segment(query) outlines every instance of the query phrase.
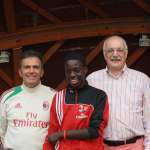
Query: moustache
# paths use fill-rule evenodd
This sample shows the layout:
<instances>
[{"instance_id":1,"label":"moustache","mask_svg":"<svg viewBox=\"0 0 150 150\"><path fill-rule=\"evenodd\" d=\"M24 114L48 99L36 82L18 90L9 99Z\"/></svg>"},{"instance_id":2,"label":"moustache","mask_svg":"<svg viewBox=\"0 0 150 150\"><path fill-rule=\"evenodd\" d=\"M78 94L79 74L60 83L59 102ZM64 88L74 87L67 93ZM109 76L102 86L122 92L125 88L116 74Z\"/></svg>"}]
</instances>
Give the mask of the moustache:
<instances>
[{"instance_id":1,"label":"moustache","mask_svg":"<svg viewBox=\"0 0 150 150\"><path fill-rule=\"evenodd\" d=\"M119 61L122 60L118 57L113 57L115 56L111 57L111 61Z\"/></svg>"}]
</instances>

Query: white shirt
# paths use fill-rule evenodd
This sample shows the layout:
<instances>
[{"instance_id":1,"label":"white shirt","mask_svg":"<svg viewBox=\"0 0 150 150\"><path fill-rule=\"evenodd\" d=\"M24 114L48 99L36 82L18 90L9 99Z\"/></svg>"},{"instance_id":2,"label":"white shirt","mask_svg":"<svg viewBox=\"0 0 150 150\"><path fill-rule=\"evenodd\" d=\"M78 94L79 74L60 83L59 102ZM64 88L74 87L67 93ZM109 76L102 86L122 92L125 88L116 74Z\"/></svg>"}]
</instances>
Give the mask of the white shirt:
<instances>
[{"instance_id":1,"label":"white shirt","mask_svg":"<svg viewBox=\"0 0 150 150\"><path fill-rule=\"evenodd\" d=\"M42 150L42 146L49 126L49 119L50 115L49 110L50 112L50 107L54 93L55 93L54 90L50 89L50 88L40 84L34 88L29 88L24 85L13 88L7 91L3 94L1 98L0 111L0 135L3 139L3 143L5 148L11 148L14 150Z\"/></svg>"},{"instance_id":2,"label":"white shirt","mask_svg":"<svg viewBox=\"0 0 150 150\"><path fill-rule=\"evenodd\" d=\"M109 106L109 120L107 128L106 128L104 137L108 140L125 140L140 135L144 135L145 137L144 144L145 142L145 149L150 149L150 79L143 73L130 69L125 66L122 73L117 79L112 77L110 73L109 74L107 68L105 69L94 72L87 77L88 83L92 86L96 87L96 88L104 90L108 96Z\"/></svg>"}]
</instances>

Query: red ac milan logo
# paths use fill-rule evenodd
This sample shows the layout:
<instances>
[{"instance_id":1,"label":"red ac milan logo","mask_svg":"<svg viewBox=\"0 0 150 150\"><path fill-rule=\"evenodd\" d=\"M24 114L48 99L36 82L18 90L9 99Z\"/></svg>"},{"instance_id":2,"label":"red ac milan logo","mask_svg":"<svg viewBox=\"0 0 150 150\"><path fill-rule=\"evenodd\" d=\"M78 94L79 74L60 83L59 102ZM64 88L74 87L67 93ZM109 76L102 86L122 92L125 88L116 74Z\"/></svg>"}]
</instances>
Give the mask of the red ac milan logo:
<instances>
[{"instance_id":1,"label":"red ac milan logo","mask_svg":"<svg viewBox=\"0 0 150 150\"><path fill-rule=\"evenodd\" d=\"M83 113L87 111L88 109L87 105L81 104L83 105L79 105L79 112Z\"/></svg>"},{"instance_id":2,"label":"red ac milan logo","mask_svg":"<svg viewBox=\"0 0 150 150\"><path fill-rule=\"evenodd\" d=\"M19 103L18 102L15 106L16 109L21 109L22 107L23 106Z\"/></svg>"},{"instance_id":3,"label":"red ac milan logo","mask_svg":"<svg viewBox=\"0 0 150 150\"><path fill-rule=\"evenodd\" d=\"M47 111L49 108L49 102L48 101L44 101L43 104L43 110Z\"/></svg>"}]
</instances>

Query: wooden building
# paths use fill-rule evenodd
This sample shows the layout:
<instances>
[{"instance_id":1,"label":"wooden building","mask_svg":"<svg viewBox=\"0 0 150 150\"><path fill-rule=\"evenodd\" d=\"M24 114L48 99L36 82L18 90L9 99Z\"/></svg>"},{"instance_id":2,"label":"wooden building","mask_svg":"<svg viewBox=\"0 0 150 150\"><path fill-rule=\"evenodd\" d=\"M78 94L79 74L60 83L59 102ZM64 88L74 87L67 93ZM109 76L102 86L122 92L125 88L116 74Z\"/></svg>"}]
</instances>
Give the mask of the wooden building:
<instances>
[{"instance_id":1,"label":"wooden building","mask_svg":"<svg viewBox=\"0 0 150 150\"><path fill-rule=\"evenodd\" d=\"M52 0L0 0L0 52L8 51L9 55L10 61L6 63L0 63L0 93L9 88L20 83L20 79L18 73L19 58L21 51L27 48L32 48L42 53L44 58L44 62L45 74L42 80L45 84L57 89L65 87L63 61L63 56L67 51L76 50L82 51L86 57L87 63L89 67L89 73L95 70L105 67L105 63L103 58L101 46L104 38L110 35L120 35L126 39L129 47L129 54L127 64L133 68L143 72L150 76L150 69L149 65L150 61L150 45L140 46L139 43L140 38L147 38L148 41L150 37L150 0Z\"/></svg>"}]
</instances>

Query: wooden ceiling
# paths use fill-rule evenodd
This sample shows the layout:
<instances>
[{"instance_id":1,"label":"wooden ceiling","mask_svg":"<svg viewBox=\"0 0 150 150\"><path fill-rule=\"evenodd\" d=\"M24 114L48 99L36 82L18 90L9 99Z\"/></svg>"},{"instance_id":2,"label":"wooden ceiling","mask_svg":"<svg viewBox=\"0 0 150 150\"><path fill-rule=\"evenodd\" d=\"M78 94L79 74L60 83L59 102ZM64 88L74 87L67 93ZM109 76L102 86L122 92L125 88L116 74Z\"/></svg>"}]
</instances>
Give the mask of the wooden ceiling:
<instances>
[{"instance_id":1,"label":"wooden ceiling","mask_svg":"<svg viewBox=\"0 0 150 150\"><path fill-rule=\"evenodd\" d=\"M106 36L115 34L123 36L126 39L129 46L129 53L128 64L133 65L134 64L137 69L146 72L150 77L150 69L147 67L142 70L140 65L147 66L150 56L150 47L145 47L141 48L138 44L139 39L142 34L150 35L150 0L60 0L56 1L44 0L0 0L0 50L5 50L9 52L11 60L10 63L4 64L0 64L0 82L2 83L0 86L0 92L8 88L19 84L21 80L18 75L18 71L19 57L22 50L26 48L35 48L36 50L40 50L44 57L45 69L46 69L43 81L46 84L58 89L64 87L65 84L63 71L62 58L64 52L71 50L82 50L86 57L90 70L89 72L93 71L104 66L104 61L101 55L101 49L102 41ZM98 65L100 63L103 65Z\"/></svg>"}]
</instances>

